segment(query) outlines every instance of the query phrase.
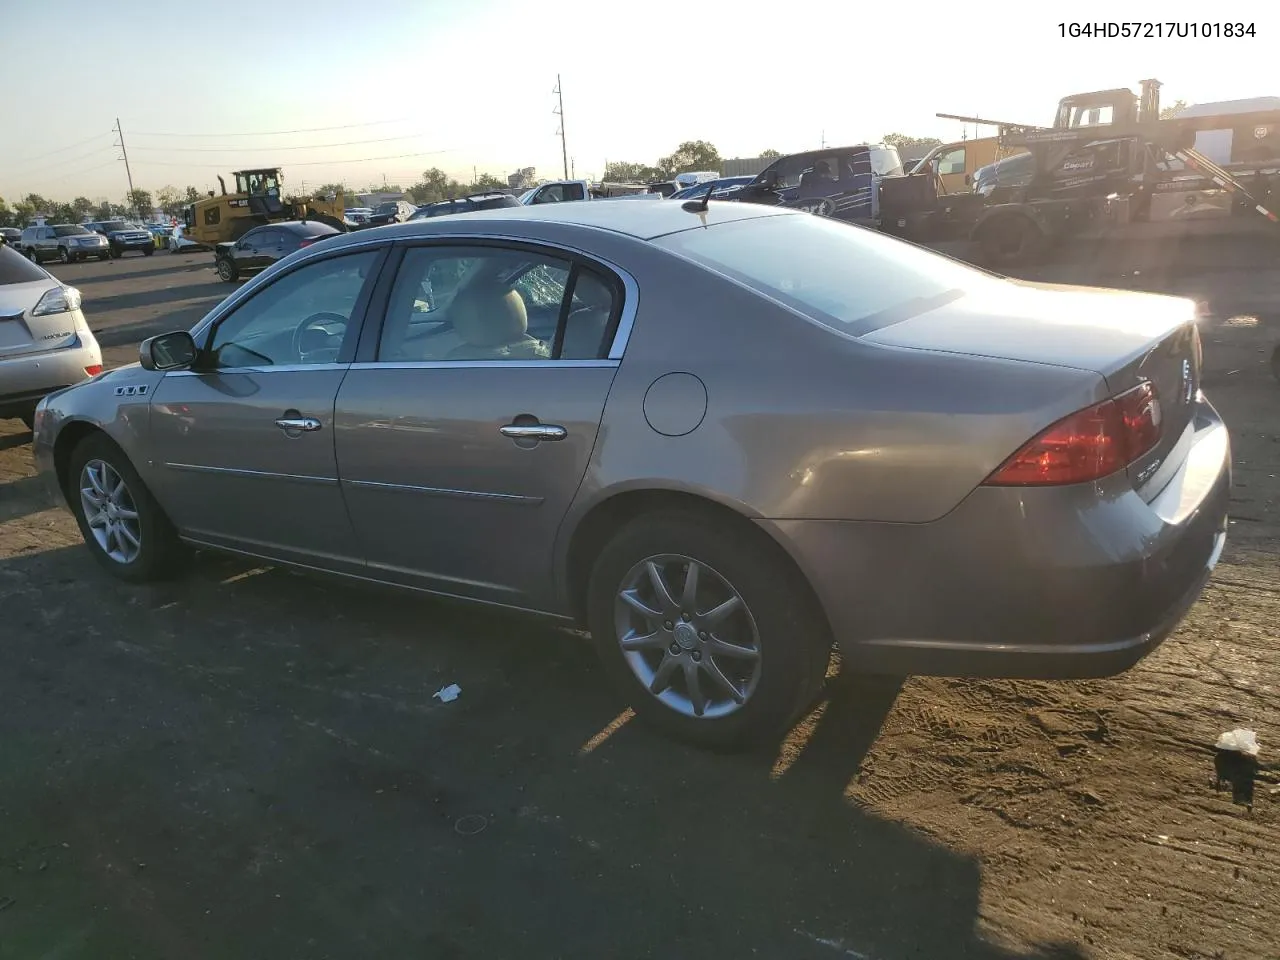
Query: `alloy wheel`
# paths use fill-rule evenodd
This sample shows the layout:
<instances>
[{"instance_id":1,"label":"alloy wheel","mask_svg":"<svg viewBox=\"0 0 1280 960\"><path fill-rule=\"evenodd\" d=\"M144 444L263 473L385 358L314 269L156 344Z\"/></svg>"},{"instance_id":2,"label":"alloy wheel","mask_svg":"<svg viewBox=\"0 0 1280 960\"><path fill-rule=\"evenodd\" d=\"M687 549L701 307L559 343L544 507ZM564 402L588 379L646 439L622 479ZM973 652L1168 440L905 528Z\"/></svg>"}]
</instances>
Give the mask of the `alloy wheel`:
<instances>
[{"instance_id":1,"label":"alloy wheel","mask_svg":"<svg viewBox=\"0 0 1280 960\"><path fill-rule=\"evenodd\" d=\"M136 504L123 478L108 462L95 458L85 463L80 476L81 503L86 523L100 549L115 562L126 565L136 561L142 548L142 532Z\"/></svg>"},{"instance_id":2,"label":"alloy wheel","mask_svg":"<svg viewBox=\"0 0 1280 960\"><path fill-rule=\"evenodd\" d=\"M720 718L736 712L752 697L761 676L761 648L756 623L742 597L725 578L708 565L690 557L668 554L648 557L629 569L614 600L616 639L632 672L650 694L678 713L695 718Z\"/></svg>"}]
</instances>

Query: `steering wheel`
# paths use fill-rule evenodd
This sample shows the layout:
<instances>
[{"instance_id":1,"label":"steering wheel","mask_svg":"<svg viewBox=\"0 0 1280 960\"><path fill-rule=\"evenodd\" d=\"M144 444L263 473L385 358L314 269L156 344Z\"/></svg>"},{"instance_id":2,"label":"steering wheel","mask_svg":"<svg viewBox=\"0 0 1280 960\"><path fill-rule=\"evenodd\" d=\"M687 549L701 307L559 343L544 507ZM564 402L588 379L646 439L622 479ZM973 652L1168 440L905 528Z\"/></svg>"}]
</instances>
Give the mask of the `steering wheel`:
<instances>
[{"instance_id":1,"label":"steering wheel","mask_svg":"<svg viewBox=\"0 0 1280 960\"><path fill-rule=\"evenodd\" d=\"M340 314L329 312L319 312L304 319L295 329L292 336L292 353L301 360L310 354L327 351L333 351L335 358L341 343L342 334L334 334L322 329L323 325L338 324L342 326L344 334L348 318Z\"/></svg>"}]
</instances>

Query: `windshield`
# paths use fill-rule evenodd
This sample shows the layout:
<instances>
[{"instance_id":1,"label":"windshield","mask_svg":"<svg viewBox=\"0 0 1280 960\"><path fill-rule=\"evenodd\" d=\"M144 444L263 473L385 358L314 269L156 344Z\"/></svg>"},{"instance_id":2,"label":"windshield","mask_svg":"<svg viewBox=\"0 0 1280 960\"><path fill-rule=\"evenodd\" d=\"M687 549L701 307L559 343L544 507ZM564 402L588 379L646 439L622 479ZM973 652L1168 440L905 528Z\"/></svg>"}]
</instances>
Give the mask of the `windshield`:
<instances>
[{"instance_id":1,"label":"windshield","mask_svg":"<svg viewBox=\"0 0 1280 960\"><path fill-rule=\"evenodd\" d=\"M59 225L54 227L55 235L61 237L88 234L91 232L81 225Z\"/></svg>"},{"instance_id":2,"label":"windshield","mask_svg":"<svg viewBox=\"0 0 1280 960\"><path fill-rule=\"evenodd\" d=\"M120 220L104 221L99 226L106 231L117 231L129 229L129 225L124 221Z\"/></svg>"},{"instance_id":3,"label":"windshield","mask_svg":"<svg viewBox=\"0 0 1280 960\"><path fill-rule=\"evenodd\" d=\"M379 205L376 209L376 214L380 215L397 212L398 208L396 202L387 202Z\"/></svg>"},{"instance_id":4,"label":"windshield","mask_svg":"<svg viewBox=\"0 0 1280 960\"><path fill-rule=\"evenodd\" d=\"M775 299L841 333L858 337L891 322L925 311L999 280L984 272L874 231L825 217L801 214L770 216L684 231L657 239L653 242L709 267Z\"/></svg>"}]
</instances>

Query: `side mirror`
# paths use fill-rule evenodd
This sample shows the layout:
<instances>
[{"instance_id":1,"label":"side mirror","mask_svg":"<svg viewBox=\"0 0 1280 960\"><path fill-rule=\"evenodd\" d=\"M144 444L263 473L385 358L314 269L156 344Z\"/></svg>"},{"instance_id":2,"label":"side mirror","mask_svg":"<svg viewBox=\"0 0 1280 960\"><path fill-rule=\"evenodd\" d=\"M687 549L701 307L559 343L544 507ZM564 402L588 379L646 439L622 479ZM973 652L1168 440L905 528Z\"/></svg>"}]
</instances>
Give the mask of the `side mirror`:
<instances>
[{"instance_id":1,"label":"side mirror","mask_svg":"<svg viewBox=\"0 0 1280 960\"><path fill-rule=\"evenodd\" d=\"M144 369L158 371L178 370L187 368L194 364L198 354L198 349L191 334L185 331L158 335L144 340L139 346L139 362Z\"/></svg>"}]
</instances>

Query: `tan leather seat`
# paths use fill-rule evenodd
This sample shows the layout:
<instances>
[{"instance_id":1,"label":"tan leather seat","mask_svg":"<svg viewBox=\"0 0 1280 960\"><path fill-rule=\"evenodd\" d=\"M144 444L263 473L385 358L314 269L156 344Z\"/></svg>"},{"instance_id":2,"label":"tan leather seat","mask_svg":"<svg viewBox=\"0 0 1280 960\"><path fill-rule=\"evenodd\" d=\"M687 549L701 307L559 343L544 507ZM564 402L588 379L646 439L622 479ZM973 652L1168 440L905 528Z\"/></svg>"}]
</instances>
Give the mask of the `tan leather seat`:
<instances>
[{"instance_id":1,"label":"tan leather seat","mask_svg":"<svg viewBox=\"0 0 1280 960\"><path fill-rule=\"evenodd\" d=\"M522 297L517 290L509 290L504 293L487 289L461 292L447 310L456 333L464 341L446 356L446 360L527 359L545 358L549 352L542 342L527 335L527 311Z\"/></svg>"},{"instance_id":2,"label":"tan leather seat","mask_svg":"<svg viewBox=\"0 0 1280 960\"><path fill-rule=\"evenodd\" d=\"M560 354L560 359L597 359L601 356L602 344L612 313L613 292L607 285L591 274L584 271L579 274L574 286L573 299L583 305L571 311L567 319Z\"/></svg>"}]
</instances>

